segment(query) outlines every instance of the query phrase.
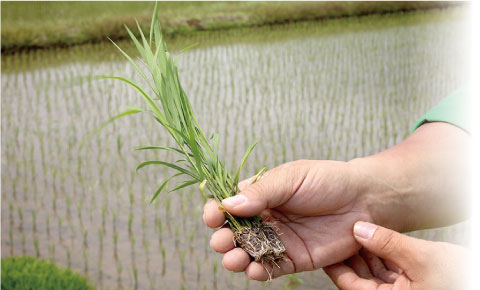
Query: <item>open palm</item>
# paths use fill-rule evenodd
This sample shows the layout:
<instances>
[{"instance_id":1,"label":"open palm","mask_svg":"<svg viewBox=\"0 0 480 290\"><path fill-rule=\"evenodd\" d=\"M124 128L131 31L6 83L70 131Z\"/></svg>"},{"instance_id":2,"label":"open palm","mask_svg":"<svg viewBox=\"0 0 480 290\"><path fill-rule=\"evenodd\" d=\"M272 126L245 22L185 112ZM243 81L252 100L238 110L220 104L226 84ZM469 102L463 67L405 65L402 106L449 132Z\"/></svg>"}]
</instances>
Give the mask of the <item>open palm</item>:
<instances>
[{"instance_id":1,"label":"open palm","mask_svg":"<svg viewBox=\"0 0 480 290\"><path fill-rule=\"evenodd\" d=\"M284 164L267 172L261 180L250 186L248 181L241 183L241 195L245 196L247 201L240 204L226 202L222 203L228 211L237 216L251 216L259 214L265 219L275 221L280 231L280 237L286 249L286 253L289 259L280 263L279 268L252 262L248 254L239 248L234 248L233 239L233 232L228 228L221 228L212 235L211 246L217 252L224 253L223 264L228 270L239 272L244 271L251 279L260 280L267 280L269 276L266 269L275 277L285 274L318 269L322 267L342 261L351 256L361 248L351 235L354 222L359 220L370 221L369 215L357 197L356 189L352 188L355 172L351 170L347 163L334 161L318 161L302 160ZM224 215L213 200L205 204L204 215L204 221L210 227L220 227L224 221Z\"/></svg>"}]
</instances>

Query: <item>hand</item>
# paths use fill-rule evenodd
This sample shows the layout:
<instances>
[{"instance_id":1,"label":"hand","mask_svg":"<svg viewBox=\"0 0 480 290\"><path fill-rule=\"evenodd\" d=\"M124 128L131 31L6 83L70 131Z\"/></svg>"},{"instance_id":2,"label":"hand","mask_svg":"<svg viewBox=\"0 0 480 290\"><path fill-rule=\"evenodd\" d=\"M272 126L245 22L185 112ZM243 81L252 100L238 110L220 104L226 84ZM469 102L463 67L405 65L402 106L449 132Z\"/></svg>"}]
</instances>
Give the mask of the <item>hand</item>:
<instances>
[{"instance_id":1,"label":"hand","mask_svg":"<svg viewBox=\"0 0 480 290\"><path fill-rule=\"evenodd\" d=\"M345 162L331 161L297 161L284 164L266 173L261 180L249 186L247 180L240 185L241 193L223 201L223 207L234 215L245 217L259 215L276 220L281 233L280 238L286 248L286 253L290 260L273 269L273 278L284 274L312 270L343 261L357 252L361 246L351 234L354 222L361 220L371 222L402 232L448 225L458 222L468 217L469 202L468 187L470 175L467 170L469 162L470 136L453 125L438 122L423 125L400 144L374 155ZM251 262L246 252L233 246L233 232L227 228L222 228L212 235L211 246L215 251L225 254L223 261L225 268L237 272L245 271L248 277L257 280L267 280L268 274L260 263ZM210 200L204 207L204 222L211 228L220 227L226 219L214 200Z\"/></svg>"},{"instance_id":2,"label":"hand","mask_svg":"<svg viewBox=\"0 0 480 290\"><path fill-rule=\"evenodd\" d=\"M355 289L375 290L380 289L384 290L391 289L403 290L412 289L443 289L447 290L462 289L468 289L465 284L468 276L465 269L468 264L465 260L467 256L465 248L446 243L427 241L410 237L370 223L362 222L357 222L354 227L355 239L364 247L361 251L344 262L329 266L323 269L339 288L344 290Z\"/></svg>"},{"instance_id":3,"label":"hand","mask_svg":"<svg viewBox=\"0 0 480 290\"><path fill-rule=\"evenodd\" d=\"M286 253L290 261L280 263L280 268L273 268L273 278L285 274L313 270L344 260L358 251L360 247L351 234L353 225L357 220L370 220L370 216L358 201L355 183L353 182L356 171L352 170L348 163L335 161L315 161L301 160L284 164L265 173L260 180L249 186L248 179L240 184L241 191L237 196L223 200L224 208L235 216L248 217L260 214L265 218L275 221L281 233L280 237L286 249ZM225 254L223 258L223 267L235 272L245 271L247 276L256 280L268 280L268 274L260 263L250 261L248 254L240 248L234 248L232 231L228 228L222 228L213 234L210 244L215 251ZM219 227L225 222L225 217L214 200L210 200L205 205L203 218L208 227L215 228Z\"/></svg>"}]
</instances>

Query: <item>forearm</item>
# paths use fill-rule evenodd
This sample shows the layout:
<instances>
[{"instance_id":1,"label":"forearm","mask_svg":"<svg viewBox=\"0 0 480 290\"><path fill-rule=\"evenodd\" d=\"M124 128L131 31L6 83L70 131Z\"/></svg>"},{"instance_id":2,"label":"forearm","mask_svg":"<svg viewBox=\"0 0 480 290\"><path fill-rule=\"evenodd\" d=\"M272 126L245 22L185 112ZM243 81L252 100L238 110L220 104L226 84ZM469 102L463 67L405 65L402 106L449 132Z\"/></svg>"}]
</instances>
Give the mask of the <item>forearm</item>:
<instances>
[{"instance_id":1,"label":"forearm","mask_svg":"<svg viewBox=\"0 0 480 290\"><path fill-rule=\"evenodd\" d=\"M423 125L404 141L389 149L374 155L363 158L353 159L350 163L357 173L358 197L370 214L375 223L402 232L444 226L458 222L468 217L469 184L470 186L469 150L470 136L462 130L452 125L445 123L436 122Z\"/></svg>"}]
</instances>

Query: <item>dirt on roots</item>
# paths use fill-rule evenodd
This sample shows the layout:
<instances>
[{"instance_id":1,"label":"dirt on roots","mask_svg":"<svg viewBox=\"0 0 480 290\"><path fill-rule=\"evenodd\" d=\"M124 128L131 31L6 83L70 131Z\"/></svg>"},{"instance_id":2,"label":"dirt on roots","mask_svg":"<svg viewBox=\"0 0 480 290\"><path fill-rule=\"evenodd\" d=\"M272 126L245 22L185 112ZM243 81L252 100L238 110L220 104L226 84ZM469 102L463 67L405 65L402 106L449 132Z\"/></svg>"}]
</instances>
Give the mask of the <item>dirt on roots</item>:
<instances>
[{"instance_id":1,"label":"dirt on roots","mask_svg":"<svg viewBox=\"0 0 480 290\"><path fill-rule=\"evenodd\" d=\"M244 250L256 261L262 263L267 272L271 281L273 269L269 271L266 265L275 266L279 268L278 262L289 260L285 252L285 248L279 237L279 228L273 223L264 221L261 223L254 223L252 227L243 227L240 231L236 231L234 241L236 246L238 245Z\"/></svg>"}]
</instances>

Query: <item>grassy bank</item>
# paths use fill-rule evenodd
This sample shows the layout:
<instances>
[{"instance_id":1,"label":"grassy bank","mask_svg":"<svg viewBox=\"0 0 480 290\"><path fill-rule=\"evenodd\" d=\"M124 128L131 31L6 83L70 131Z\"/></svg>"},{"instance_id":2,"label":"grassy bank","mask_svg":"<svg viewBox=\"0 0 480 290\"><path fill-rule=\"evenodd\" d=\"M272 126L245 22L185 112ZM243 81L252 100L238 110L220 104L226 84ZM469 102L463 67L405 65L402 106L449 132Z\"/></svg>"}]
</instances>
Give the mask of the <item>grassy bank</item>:
<instances>
[{"instance_id":1,"label":"grassy bank","mask_svg":"<svg viewBox=\"0 0 480 290\"><path fill-rule=\"evenodd\" d=\"M270 44L287 39L299 39L322 35L358 32L369 30L375 31L380 29L388 29L394 27L416 25L423 23L439 23L445 21L458 21L466 17L469 8L458 6L445 9L438 9L420 10L398 13L393 18L389 15L373 14L360 17L348 17L315 21L306 21L265 26L253 28L246 27L242 28L225 30L212 30L198 31L189 35L178 35L174 37L166 36L168 46L175 54L194 43L199 43L193 50L206 48L219 45L244 44L250 43L261 44ZM108 61L121 61L125 59L109 41L74 46L64 49L60 47L51 47L47 49L39 49L27 52L17 51L3 56L1 66L2 72L12 72L25 71L45 67L60 66L71 62L86 63L96 63ZM124 40L117 42L127 53L136 55L136 47Z\"/></svg>"},{"instance_id":2,"label":"grassy bank","mask_svg":"<svg viewBox=\"0 0 480 290\"><path fill-rule=\"evenodd\" d=\"M194 43L199 43L193 50L206 48L218 45L227 45L245 43L254 43L259 44L272 43L289 39L298 39L321 35L358 32L368 30L388 29L393 27L415 25L422 23L436 23L448 20L456 21L465 17L468 11L468 7L454 7L446 9L437 9L421 10L399 13L392 17L388 15L373 14L360 17L350 17L312 21L307 21L258 27L254 29L248 27L226 30L212 30L200 31L187 35L178 35L174 37L166 36L169 49L176 53ZM39 49L28 52L16 51L3 57L1 65L2 72L13 72L24 71L44 67L60 66L71 62L88 63L95 63L109 61L123 61L124 59L111 42L100 42L74 46L67 49L59 47L51 47L47 49ZM127 53L136 55L135 47L127 41L119 41L118 43Z\"/></svg>"},{"instance_id":3,"label":"grassy bank","mask_svg":"<svg viewBox=\"0 0 480 290\"><path fill-rule=\"evenodd\" d=\"M107 35L115 41L127 37L123 24L134 27L136 18L143 29L148 30L153 2L1 2L2 18L1 39L2 54L20 50L58 46L67 46L84 43L105 41ZM445 2L161 2L159 13L159 18L165 33L171 37L181 34L185 35L200 30L215 30L239 27L257 26L289 22L399 11L404 11L458 5L463 3Z\"/></svg>"},{"instance_id":4,"label":"grassy bank","mask_svg":"<svg viewBox=\"0 0 480 290\"><path fill-rule=\"evenodd\" d=\"M1 259L1 282L3 290L48 289L83 290L93 290L94 288L87 280L86 278L68 269L62 269L56 266L52 263L46 260L38 259L31 257L10 257Z\"/></svg>"}]
</instances>

